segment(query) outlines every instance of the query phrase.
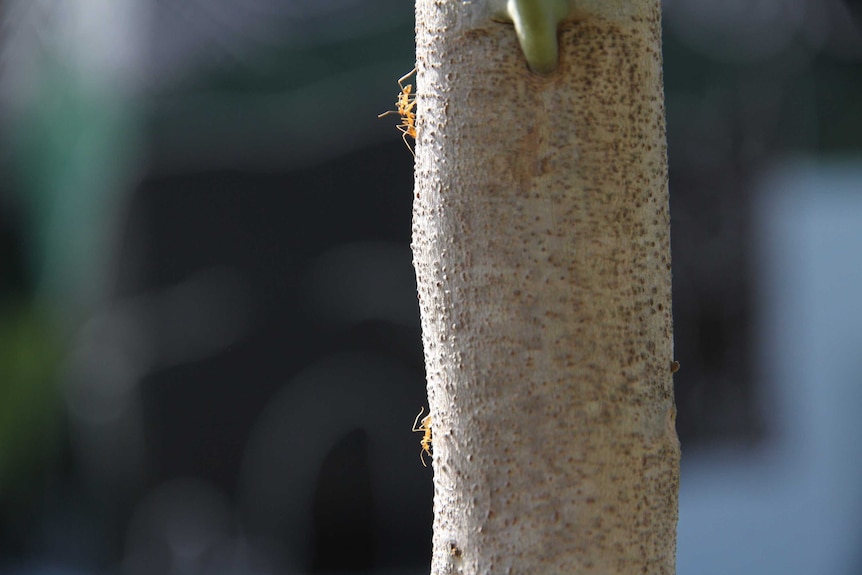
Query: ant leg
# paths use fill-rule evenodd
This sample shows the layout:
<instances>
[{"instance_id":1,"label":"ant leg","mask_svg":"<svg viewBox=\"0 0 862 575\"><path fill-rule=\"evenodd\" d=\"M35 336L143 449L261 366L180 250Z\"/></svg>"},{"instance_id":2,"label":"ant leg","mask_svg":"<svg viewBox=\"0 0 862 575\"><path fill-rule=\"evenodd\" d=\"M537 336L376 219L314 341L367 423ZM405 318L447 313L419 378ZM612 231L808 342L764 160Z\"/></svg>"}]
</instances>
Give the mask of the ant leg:
<instances>
[{"instance_id":1,"label":"ant leg","mask_svg":"<svg viewBox=\"0 0 862 575\"><path fill-rule=\"evenodd\" d=\"M417 70L415 66L412 70L400 78L399 78L398 82L399 86L401 86L403 91L403 81L410 77L411 76L416 73Z\"/></svg>"},{"instance_id":2,"label":"ant leg","mask_svg":"<svg viewBox=\"0 0 862 575\"><path fill-rule=\"evenodd\" d=\"M422 406L414 421L414 422L412 431L416 432L423 431L425 430L421 428L416 428L419 421L419 417L421 416L424 411L424 406Z\"/></svg>"},{"instance_id":3,"label":"ant leg","mask_svg":"<svg viewBox=\"0 0 862 575\"><path fill-rule=\"evenodd\" d=\"M410 135L407 129L402 129L402 139L410 152L413 156L415 159L415 153L413 149L407 140L407 136ZM423 418L423 422L424 424L424 420ZM421 411L420 414L421 416Z\"/></svg>"}]
</instances>

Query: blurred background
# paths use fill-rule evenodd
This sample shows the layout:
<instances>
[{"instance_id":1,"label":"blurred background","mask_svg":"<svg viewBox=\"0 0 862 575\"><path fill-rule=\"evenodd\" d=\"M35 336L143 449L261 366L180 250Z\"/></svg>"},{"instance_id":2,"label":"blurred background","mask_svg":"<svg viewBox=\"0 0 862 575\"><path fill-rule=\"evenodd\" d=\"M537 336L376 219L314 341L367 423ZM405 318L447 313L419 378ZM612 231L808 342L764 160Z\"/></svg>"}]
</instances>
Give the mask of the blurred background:
<instances>
[{"instance_id":1,"label":"blurred background","mask_svg":"<svg viewBox=\"0 0 862 575\"><path fill-rule=\"evenodd\" d=\"M427 573L430 557L431 473L419 463L419 437L408 430L424 399L424 370L410 249L412 161L393 123L375 116L393 106L397 78L414 66L413 6L404 0L0 0L0 574L158 574ZM678 568L680 574L862 574L862 275L862 2L855 0L664 0L664 40L673 244L678 420L683 456Z\"/></svg>"}]
</instances>

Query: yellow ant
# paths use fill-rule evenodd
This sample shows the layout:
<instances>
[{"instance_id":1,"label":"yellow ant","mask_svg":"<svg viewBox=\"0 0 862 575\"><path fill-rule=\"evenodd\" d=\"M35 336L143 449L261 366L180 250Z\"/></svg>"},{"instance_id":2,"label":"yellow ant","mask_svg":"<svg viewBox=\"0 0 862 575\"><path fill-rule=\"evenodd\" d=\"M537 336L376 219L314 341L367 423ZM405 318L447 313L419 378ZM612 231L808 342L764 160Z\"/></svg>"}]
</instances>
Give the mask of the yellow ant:
<instances>
[{"instance_id":1,"label":"yellow ant","mask_svg":"<svg viewBox=\"0 0 862 575\"><path fill-rule=\"evenodd\" d=\"M416 95L413 91L412 84L404 84L404 81L417 72L415 68L397 80L401 90L396 100L396 110L390 110L378 115L378 119L389 114L399 114L402 120L401 124L396 126L402 134L402 138L405 144L415 157L413 150L407 140L407 136L412 137L415 141L416 137L415 119Z\"/></svg>"},{"instance_id":2,"label":"yellow ant","mask_svg":"<svg viewBox=\"0 0 862 575\"><path fill-rule=\"evenodd\" d=\"M421 420L421 425L419 425L419 419L424 410L424 405L417 415L413 425L412 432L423 432L424 434L420 442L421 447L420 456L423 466L428 467L424 460L424 454L431 455L432 431L431 433L431 414L428 415Z\"/></svg>"}]
</instances>

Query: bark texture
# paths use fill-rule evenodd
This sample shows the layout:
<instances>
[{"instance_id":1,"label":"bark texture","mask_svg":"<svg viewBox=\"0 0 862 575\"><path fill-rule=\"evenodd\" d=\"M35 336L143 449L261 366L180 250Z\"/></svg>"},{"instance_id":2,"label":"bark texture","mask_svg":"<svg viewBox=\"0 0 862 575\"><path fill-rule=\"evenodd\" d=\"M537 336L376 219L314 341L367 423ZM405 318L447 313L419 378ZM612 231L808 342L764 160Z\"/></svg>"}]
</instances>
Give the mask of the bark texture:
<instances>
[{"instance_id":1,"label":"bark texture","mask_svg":"<svg viewBox=\"0 0 862 575\"><path fill-rule=\"evenodd\" d=\"M510 25L489 21L479 2L417 0L418 110L413 245L420 300L432 429L435 496L432 574L670 574L674 572L679 457L671 374L672 344L669 224L661 55L659 0L600 3L561 26L559 70L547 77L529 73Z\"/></svg>"}]
</instances>

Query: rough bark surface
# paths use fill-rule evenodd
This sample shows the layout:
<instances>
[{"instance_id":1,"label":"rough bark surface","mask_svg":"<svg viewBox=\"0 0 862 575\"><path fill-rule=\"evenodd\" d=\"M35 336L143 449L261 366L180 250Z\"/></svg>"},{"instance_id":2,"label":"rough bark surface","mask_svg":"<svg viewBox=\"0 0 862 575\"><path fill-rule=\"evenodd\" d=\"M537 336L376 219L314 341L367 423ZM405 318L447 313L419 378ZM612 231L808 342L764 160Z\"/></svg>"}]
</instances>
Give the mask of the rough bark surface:
<instances>
[{"instance_id":1,"label":"rough bark surface","mask_svg":"<svg viewBox=\"0 0 862 575\"><path fill-rule=\"evenodd\" d=\"M432 574L670 574L674 572L679 458L671 375L672 344L669 224L661 55L660 7L658 0L595 3L599 8L561 26L560 70L545 78L528 72L511 26L490 21L476 3L447 0L417 0L418 110L413 245L419 291L433 439L434 523Z\"/></svg>"}]
</instances>

